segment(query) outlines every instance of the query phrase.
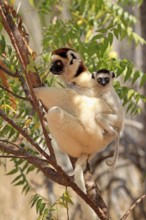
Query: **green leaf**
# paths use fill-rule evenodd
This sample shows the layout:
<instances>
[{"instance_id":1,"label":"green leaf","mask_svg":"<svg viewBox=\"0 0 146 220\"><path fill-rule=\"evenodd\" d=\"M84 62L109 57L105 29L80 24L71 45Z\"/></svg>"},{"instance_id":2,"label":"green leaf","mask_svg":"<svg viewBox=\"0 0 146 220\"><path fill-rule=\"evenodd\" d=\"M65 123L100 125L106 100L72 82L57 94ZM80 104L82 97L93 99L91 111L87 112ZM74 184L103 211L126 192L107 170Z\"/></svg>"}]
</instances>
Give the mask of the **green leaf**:
<instances>
[{"instance_id":1,"label":"green leaf","mask_svg":"<svg viewBox=\"0 0 146 220\"><path fill-rule=\"evenodd\" d=\"M22 190L23 193L24 191L25 195L26 195L30 189L30 187L27 183L26 186L25 184Z\"/></svg>"},{"instance_id":2,"label":"green leaf","mask_svg":"<svg viewBox=\"0 0 146 220\"><path fill-rule=\"evenodd\" d=\"M142 79L141 77L140 87L141 87L145 84L146 80L146 74L143 74Z\"/></svg>"},{"instance_id":3,"label":"green leaf","mask_svg":"<svg viewBox=\"0 0 146 220\"><path fill-rule=\"evenodd\" d=\"M29 165L27 161L26 161L23 167L22 168L22 172L24 172L24 171Z\"/></svg>"},{"instance_id":4,"label":"green leaf","mask_svg":"<svg viewBox=\"0 0 146 220\"><path fill-rule=\"evenodd\" d=\"M139 71L135 71L134 74L132 81L132 84L134 84L139 77L140 76L140 72Z\"/></svg>"},{"instance_id":5,"label":"green leaf","mask_svg":"<svg viewBox=\"0 0 146 220\"><path fill-rule=\"evenodd\" d=\"M129 89L131 90L128 90L127 97L129 99L131 99L135 92L133 89Z\"/></svg>"},{"instance_id":6,"label":"green leaf","mask_svg":"<svg viewBox=\"0 0 146 220\"><path fill-rule=\"evenodd\" d=\"M18 175L12 182L13 183L17 182L21 177L22 179L22 174Z\"/></svg>"},{"instance_id":7,"label":"green leaf","mask_svg":"<svg viewBox=\"0 0 146 220\"><path fill-rule=\"evenodd\" d=\"M16 185L14 186L23 185L24 184L24 180L22 180L20 181L13 185Z\"/></svg>"},{"instance_id":8,"label":"green leaf","mask_svg":"<svg viewBox=\"0 0 146 220\"><path fill-rule=\"evenodd\" d=\"M113 42L113 34L111 33L108 34L108 39L110 43L111 46Z\"/></svg>"},{"instance_id":9,"label":"green leaf","mask_svg":"<svg viewBox=\"0 0 146 220\"><path fill-rule=\"evenodd\" d=\"M35 194L31 199L30 201L31 205L31 207L33 207L40 197L38 194Z\"/></svg>"},{"instance_id":10,"label":"green leaf","mask_svg":"<svg viewBox=\"0 0 146 220\"><path fill-rule=\"evenodd\" d=\"M26 162L22 159L16 159L15 162L17 166L18 166L23 163Z\"/></svg>"},{"instance_id":11,"label":"green leaf","mask_svg":"<svg viewBox=\"0 0 146 220\"><path fill-rule=\"evenodd\" d=\"M103 39L104 35L103 37L103 34L97 34L90 40L93 41L99 39Z\"/></svg>"},{"instance_id":12,"label":"green leaf","mask_svg":"<svg viewBox=\"0 0 146 220\"><path fill-rule=\"evenodd\" d=\"M12 175L16 173L17 173L18 169L16 168L14 168L14 169L7 173L7 175Z\"/></svg>"},{"instance_id":13,"label":"green leaf","mask_svg":"<svg viewBox=\"0 0 146 220\"><path fill-rule=\"evenodd\" d=\"M119 37L119 33L120 33L118 29L113 29L115 35L118 40Z\"/></svg>"},{"instance_id":14,"label":"green leaf","mask_svg":"<svg viewBox=\"0 0 146 220\"><path fill-rule=\"evenodd\" d=\"M36 209L37 213L40 213L40 208L42 203L42 199L40 198L39 198L36 203Z\"/></svg>"},{"instance_id":15,"label":"green leaf","mask_svg":"<svg viewBox=\"0 0 146 220\"><path fill-rule=\"evenodd\" d=\"M130 103L127 108L126 110L127 114L129 112L133 105L134 104Z\"/></svg>"},{"instance_id":16,"label":"green leaf","mask_svg":"<svg viewBox=\"0 0 146 220\"><path fill-rule=\"evenodd\" d=\"M42 214L42 213L45 208L46 204L45 203L41 203L39 207L39 213Z\"/></svg>"},{"instance_id":17,"label":"green leaf","mask_svg":"<svg viewBox=\"0 0 146 220\"><path fill-rule=\"evenodd\" d=\"M30 171L31 173L36 167L32 165L30 165L27 170L26 173L27 175Z\"/></svg>"},{"instance_id":18,"label":"green leaf","mask_svg":"<svg viewBox=\"0 0 146 220\"><path fill-rule=\"evenodd\" d=\"M132 73L132 69L130 68L128 68L126 72L126 74L124 78L124 82L126 82L128 80Z\"/></svg>"},{"instance_id":19,"label":"green leaf","mask_svg":"<svg viewBox=\"0 0 146 220\"><path fill-rule=\"evenodd\" d=\"M2 55L2 54L5 50L6 44L4 36L0 34L0 55Z\"/></svg>"}]
</instances>

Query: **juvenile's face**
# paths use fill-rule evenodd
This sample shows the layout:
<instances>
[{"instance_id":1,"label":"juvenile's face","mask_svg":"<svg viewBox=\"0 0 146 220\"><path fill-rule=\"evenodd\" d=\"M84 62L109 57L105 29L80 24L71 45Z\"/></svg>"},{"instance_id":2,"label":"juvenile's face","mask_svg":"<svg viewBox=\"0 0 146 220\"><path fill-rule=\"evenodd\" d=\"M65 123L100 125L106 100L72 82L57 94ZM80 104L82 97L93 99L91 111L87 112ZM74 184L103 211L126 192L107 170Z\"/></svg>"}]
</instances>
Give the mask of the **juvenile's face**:
<instances>
[{"instance_id":1,"label":"juvenile's face","mask_svg":"<svg viewBox=\"0 0 146 220\"><path fill-rule=\"evenodd\" d=\"M97 83L103 87L107 86L110 82L110 78L109 75L105 74L104 75L100 74L99 76L97 73L96 77Z\"/></svg>"},{"instance_id":2,"label":"juvenile's face","mask_svg":"<svg viewBox=\"0 0 146 220\"><path fill-rule=\"evenodd\" d=\"M93 73L92 76L93 79L96 80L97 84L101 87L105 87L111 84L113 79L115 76L115 74L114 73L109 71L110 70L102 69L98 71Z\"/></svg>"}]
</instances>

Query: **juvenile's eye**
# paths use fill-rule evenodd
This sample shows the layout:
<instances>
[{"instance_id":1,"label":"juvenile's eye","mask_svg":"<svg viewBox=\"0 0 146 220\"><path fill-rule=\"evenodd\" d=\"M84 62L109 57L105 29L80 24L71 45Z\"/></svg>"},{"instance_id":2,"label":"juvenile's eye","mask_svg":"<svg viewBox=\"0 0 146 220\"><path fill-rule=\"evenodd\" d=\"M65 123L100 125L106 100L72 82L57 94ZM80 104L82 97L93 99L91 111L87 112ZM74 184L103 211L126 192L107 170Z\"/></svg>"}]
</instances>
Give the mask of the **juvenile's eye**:
<instances>
[{"instance_id":1,"label":"juvenile's eye","mask_svg":"<svg viewBox=\"0 0 146 220\"><path fill-rule=\"evenodd\" d=\"M109 78L107 77L106 79L105 77L105 81L108 83L109 82Z\"/></svg>"},{"instance_id":2,"label":"juvenile's eye","mask_svg":"<svg viewBox=\"0 0 146 220\"><path fill-rule=\"evenodd\" d=\"M100 83L102 80L102 78L97 78L97 82Z\"/></svg>"}]
</instances>

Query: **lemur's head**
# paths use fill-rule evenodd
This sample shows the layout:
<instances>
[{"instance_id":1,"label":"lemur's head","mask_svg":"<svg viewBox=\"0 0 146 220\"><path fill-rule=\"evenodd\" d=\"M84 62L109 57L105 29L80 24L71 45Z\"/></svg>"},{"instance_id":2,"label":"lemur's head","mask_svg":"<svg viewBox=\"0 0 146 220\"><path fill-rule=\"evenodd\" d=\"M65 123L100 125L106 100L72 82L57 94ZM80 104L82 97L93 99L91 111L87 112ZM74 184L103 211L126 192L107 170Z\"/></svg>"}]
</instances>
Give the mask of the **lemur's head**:
<instances>
[{"instance_id":1,"label":"lemur's head","mask_svg":"<svg viewBox=\"0 0 146 220\"><path fill-rule=\"evenodd\" d=\"M103 87L101 88L106 87L107 87L112 85L113 79L115 76L114 72L110 71L106 69L102 69L98 71L92 73L92 79L96 81L98 87Z\"/></svg>"},{"instance_id":2,"label":"lemur's head","mask_svg":"<svg viewBox=\"0 0 146 220\"><path fill-rule=\"evenodd\" d=\"M86 71L87 71L87 69L82 60L79 54L74 50L70 48L60 48L58 49L53 51L52 54L51 58L52 62L51 64L50 71L55 75L60 75L62 79L66 82L70 82L74 79L76 78L82 73Z\"/></svg>"}]
</instances>

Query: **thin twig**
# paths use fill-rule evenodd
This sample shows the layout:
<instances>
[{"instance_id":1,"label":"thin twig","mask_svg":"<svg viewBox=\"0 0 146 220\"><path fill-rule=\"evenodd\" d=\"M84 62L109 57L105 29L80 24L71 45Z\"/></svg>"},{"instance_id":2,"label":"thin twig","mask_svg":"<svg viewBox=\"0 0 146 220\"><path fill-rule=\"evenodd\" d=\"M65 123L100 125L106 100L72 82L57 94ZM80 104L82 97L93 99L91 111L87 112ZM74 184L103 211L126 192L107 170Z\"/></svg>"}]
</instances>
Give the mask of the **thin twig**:
<instances>
[{"instance_id":1,"label":"thin twig","mask_svg":"<svg viewBox=\"0 0 146 220\"><path fill-rule=\"evenodd\" d=\"M39 153L47 159L50 160L50 156L43 150L42 150L36 142L33 142L35 141L31 138L30 137L23 129L13 122L14 121L7 117L7 116L1 109L0 112L0 116L6 121L14 127L19 133L21 133L22 136L38 150L38 152L41 152Z\"/></svg>"},{"instance_id":2,"label":"thin twig","mask_svg":"<svg viewBox=\"0 0 146 220\"><path fill-rule=\"evenodd\" d=\"M17 77L17 75L12 73L12 72L8 70L2 66L0 64L0 70L1 70L8 75L12 77Z\"/></svg>"},{"instance_id":3,"label":"thin twig","mask_svg":"<svg viewBox=\"0 0 146 220\"><path fill-rule=\"evenodd\" d=\"M18 77L22 87L27 97L28 97L29 93L28 94L28 89L25 81L23 77L19 72L17 69L15 73L13 73L9 70L8 70L2 66L0 64L0 68L3 72L12 77Z\"/></svg>"},{"instance_id":4,"label":"thin twig","mask_svg":"<svg viewBox=\"0 0 146 220\"><path fill-rule=\"evenodd\" d=\"M14 96L20 99L27 101L29 101L27 97L23 97L16 94L11 91L5 87L4 87L0 85L0 89L1 88Z\"/></svg>"},{"instance_id":5,"label":"thin twig","mask_svg":"<svg viewBox=\"0 0 146 220\"><path fill-rule=\"evenodd\" d=\"M16 144L11 142L4 139L0 139L0 142L2 142L13 145L13 146L18 148L19 150L19 146Z\"/></svg>"},{"instance_id":6,"label":"thin twig","mask_svg":"<svg viewBox=\"0 0 146 220\"><path fill-rule=\"evenodd\" d=\"M0 158L5 158L10 159L8 158L12 159L10 158L15 158L18 159L16 158L24 159L25 158L26 160L26 157L22 156L18 156L8 155L0 155Z\"/></svg>"},{"instance_id":7,"label":"thin twig","mask_svg":"<svg viewBox=\"0 0 146 220\"><path fill-rule=\"evenodd\" d=\"M146 194L143 195L135 201L135 203L131 206L120 220L126 220L129 215L130 215L133 210L142 200L146 198Z\"/></svg>"},{"instance_id":8,"label":"thin twig","mask_svg":"<svg viewBox=\"0 0 146 220\"><path fill-rule=\"evenodd\" d=\"M66 181L62 178L60 174L53 169L48 166L49 165L47 160L45 160L33 155L22 148L19 148L19 149L12 144L5 143L0 141L0 150L6 152L6 153L14 155L15 156L10 156L10 158L15 157L27 160L29 163L35 166L44 173L44 175L51 179L59 184L64 185L66 185Z\"/></svg>"}]
</instances>

